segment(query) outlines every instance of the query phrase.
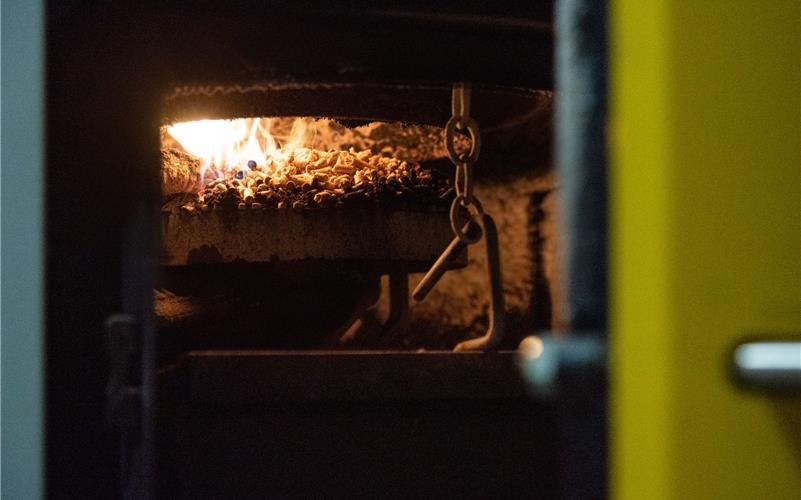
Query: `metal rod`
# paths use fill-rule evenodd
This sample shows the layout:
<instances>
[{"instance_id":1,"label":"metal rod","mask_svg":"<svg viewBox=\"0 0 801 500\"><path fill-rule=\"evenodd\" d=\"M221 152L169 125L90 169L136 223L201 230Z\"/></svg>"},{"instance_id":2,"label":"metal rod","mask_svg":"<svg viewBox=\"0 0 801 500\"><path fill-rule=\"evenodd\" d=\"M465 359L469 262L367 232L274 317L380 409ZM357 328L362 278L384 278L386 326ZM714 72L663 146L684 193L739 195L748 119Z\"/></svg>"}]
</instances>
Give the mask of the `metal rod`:
<instances>
[{"instance_id":1,"label":"metal rod","mask_svg":"<svg viewBox=\"0 0 801 500\"><path fill-rule=\"evenodd\" d=\"M794 341L785 339L765 340L744 342L736 347L733 352L732 361L735 379L742 387L765 393L776 393L801 394L801 340Z\"/></svg>"},{"instance_id":2,"label":"metal rod","mask_svg":"<svg viewBox=\"0 0 801 500\"><path fill-rule=\"evenodd\" d=\"M561 228L566 296L560 303L562 320L566 322L571 336L582 335L599 340L605 339L607 324L607 195L605 135L607 86L606 77L606 3L602 0L558 0L555 6L556 52L555 160L560 190L562 224ZM571 499L604 498L607 494L607 449L606 380L605 371L586 366L573 370L560 370L558 408L565 462L563 497Z\"/></svg>"},{"instance_id":3,"label":"metal rod","mask_svg":"<svg viewBox=\"0 0 801 500\"><path fill-rule=\"evenodd\" d=\"M455 237L431 267L415 288L412 294L415 301L422 301L434 287L449 268L450 262L461 254L468 245L468 243L462 241L459 237ZM463 232L466 233L469 240L477 240L481 235L481 227L471 219L463 228Z\"/></svg>"}]
</instances>

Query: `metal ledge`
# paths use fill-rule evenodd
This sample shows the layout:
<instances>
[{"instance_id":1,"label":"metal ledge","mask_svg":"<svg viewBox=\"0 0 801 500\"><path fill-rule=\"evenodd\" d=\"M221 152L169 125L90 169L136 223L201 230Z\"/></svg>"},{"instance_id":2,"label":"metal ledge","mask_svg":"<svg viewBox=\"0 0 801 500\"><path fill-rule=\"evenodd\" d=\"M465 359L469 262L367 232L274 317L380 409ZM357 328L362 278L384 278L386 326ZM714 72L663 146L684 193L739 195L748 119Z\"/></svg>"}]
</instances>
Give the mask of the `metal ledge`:
<instances>
[{"instance_id":1,"label":"metal ledge","mask_svg":"<svg viewBox=\"0 0 801 500\"><path fill-rule=\"evenodd\" d=\"M526 389L515 362L515 353L511 351L484 353L369 351L334 352L330 351L191 351L183 358L180 369L184 372L191 404L249 404L273 401L335 401L516 398L526 396Z\"/></svg>"},{"instance_id":2,"label":"metal ledge","mask_svg":"<svg viewBox=\"0 0 801 500\"><path fill-rule=\"evenodd\" d=\"M162 250L161 265L179 265L206 264L241 261L249 262L293 261L307 259L340 260L363 260L369 262L391 261L417 263L416 267L425 270L437 257L453 237L446 211L370 210L345 208L312 210L273 209L202 213L198 215L174 214L163 214L161 222Z\"/></svg>"}]
</instances>

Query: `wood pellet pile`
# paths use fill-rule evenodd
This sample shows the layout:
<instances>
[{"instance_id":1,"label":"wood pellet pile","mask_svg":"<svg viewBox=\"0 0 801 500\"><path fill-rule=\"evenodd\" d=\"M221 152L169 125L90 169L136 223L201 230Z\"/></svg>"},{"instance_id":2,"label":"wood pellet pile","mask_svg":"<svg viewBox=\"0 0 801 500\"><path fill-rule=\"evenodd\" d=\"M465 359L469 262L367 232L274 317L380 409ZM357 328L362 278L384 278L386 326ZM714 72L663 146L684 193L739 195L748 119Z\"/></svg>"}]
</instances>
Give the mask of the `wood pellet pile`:
<instances>
[{"instance_id":1,"label":"wood pellet pile","mask_svg":"<svg viewBox=\"0 0 801 500\"><path fill-rule=\"evenodd\" d=\"M193 213L213 210L284 209L312 209L355 206L374 206L403 208L436 207L447 208L453 195L449 177L439 172L423 169L419 165L388 156L373 153L369 150L323 151L299 147L283 159L270 159L266 165L257 165L253 160L243 169L230 169L219 177L206 182L204 187L194 199L183 198L182 213Z\"/></svg>"}]
</instances>

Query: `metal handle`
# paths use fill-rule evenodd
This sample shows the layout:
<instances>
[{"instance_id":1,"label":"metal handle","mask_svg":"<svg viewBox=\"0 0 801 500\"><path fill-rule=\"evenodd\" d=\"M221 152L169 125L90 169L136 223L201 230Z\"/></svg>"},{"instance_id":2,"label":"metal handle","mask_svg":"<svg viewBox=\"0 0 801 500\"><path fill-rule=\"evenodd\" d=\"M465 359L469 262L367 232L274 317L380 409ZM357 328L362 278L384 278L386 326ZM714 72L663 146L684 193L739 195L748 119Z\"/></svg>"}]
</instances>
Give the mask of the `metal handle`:
<instances>
[{"instance_id":1,"label":"metal handle","mask_svg":"<svg viewBox=\"0 0 801 500\"><path fill-rule=\"evenodd\" d=\"M741 343L734 349L732 362L735 377L738 383L745 388L768 392L801 392L801 341L776 340L774 341L753 341Z\"/></svg>"},{"instance_id":2,"label":"metal handle","mask_svg":"<svg viewBox=\"0 0 801 500\"><path fill-rule=\"evenodd\" d=\"M464 226L461 233L465 235L466 241L463 241L460 236L455 237L415 288L412 295L415 301L422 301L439 281L450 266L451 262L463 252L471 242L478 241L482 236L483 232L480 226L470 219Z\"/></svg>"}]
</instances>

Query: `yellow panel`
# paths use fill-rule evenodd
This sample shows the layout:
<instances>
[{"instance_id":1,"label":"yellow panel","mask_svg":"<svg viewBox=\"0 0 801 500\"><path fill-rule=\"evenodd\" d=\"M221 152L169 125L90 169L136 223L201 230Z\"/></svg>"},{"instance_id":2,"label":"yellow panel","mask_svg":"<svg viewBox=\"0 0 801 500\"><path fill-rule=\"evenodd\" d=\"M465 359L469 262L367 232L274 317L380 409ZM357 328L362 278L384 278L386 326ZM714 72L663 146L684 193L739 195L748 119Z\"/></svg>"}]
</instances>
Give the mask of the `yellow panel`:
<instances>
[{"instance_id":1,"label":"yellow panel","mask_svg":"<svg viewBox=\"0 0 801 500\"><path fill-rule=\"evenodd\" d=\"M705 1L701 2L614 0L611 5L611 105L612 425L612 494L621 499L762 498L801 498L801 401L775 399L736 392L728 379L727 362L733 342L745 336L801 331L801 22L798 2Z\"/></svg>"}]
</instances>

